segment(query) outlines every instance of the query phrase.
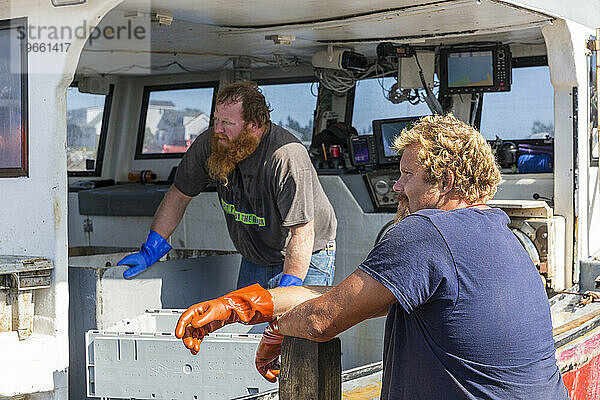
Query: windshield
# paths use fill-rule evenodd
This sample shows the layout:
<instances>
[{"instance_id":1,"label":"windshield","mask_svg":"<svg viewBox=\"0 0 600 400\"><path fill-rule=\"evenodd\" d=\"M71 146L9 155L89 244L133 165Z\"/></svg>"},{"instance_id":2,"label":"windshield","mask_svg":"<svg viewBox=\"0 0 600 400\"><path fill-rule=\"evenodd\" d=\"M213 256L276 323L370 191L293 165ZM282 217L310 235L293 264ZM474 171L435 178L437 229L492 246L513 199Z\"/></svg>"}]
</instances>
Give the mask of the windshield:
<instances>
[{"instance_id":1,"label":"windshield","mask_svg":"<svg viewBox=\"0 0 600 400\"><path fill-rule=\"evenodd\" d=\"M554 121L553 100L554 92L550 81L549 66L542 66L513 69L511 91L506 93L485 93L483 97L483 104L480 131L487 140L493 140L497 137L503 140L532 139L554 138Z\"/></svg>"}]
</instances>

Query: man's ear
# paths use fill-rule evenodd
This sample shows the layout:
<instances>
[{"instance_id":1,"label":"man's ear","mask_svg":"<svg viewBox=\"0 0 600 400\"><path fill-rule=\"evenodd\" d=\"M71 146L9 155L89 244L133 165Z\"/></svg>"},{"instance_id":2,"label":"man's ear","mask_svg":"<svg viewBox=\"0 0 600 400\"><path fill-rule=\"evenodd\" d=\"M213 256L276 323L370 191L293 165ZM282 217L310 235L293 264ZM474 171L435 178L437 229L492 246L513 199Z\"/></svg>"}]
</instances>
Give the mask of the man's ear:
<instances>
[{"instance_id":1,"label":"man's ear","mask_svg":"<svg viewBox=\"0 0 600 400\"><path fill-rule=\"evenodd\" d=\"M454 187L455 177L454 173L450 169L446 169L444 173L444 176L441 182L441 194L444 195L450 192Z\"/></svg>"},{"instance_id":2,"label":"man's ear","mask_svg":"<svg viewBox=\"0 0 600 400\"><path fill-rule=\"evenodd\" d=\"M256 121L251 121L253 122L249 122L248 125L254 135L258 137L259 136L263 133L262 132L259 125Z\"/></svg>"}]
</instances>

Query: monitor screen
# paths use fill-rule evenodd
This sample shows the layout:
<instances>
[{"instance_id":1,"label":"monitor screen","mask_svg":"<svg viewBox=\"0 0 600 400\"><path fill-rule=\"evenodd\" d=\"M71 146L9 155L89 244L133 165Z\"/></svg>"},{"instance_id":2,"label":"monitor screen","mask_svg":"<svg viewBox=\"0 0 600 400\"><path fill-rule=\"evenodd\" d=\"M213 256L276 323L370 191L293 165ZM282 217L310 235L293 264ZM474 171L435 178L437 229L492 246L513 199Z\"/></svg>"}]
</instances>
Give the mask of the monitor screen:
<instances>
[{"instance_id":1,"label":"monitor screen","mask_svg":"<svg viewBox=\"0 0 600 400\"><path fill-rule=\"evenodd\" d=\"M354 165L362 165L366 164L371 163L371 155L369 151L368 138L366 137L359 137L352 140L351 142L353 158Z\"/></svg>"},{"instance_id":2,"label":"monitor screen","mask_svg":"<svg viewBox=\"0 0 600 400\"><path fill-rule=\"evenodd\" d=\"M469 51L448 53L447 57L448 77L448 88L467 87L494 86L493 78L494 74L493 67L493 53L490 49L483 51Z\"/></svg>"},{"instance_id":3,"label":"monitor screen","mask_svg":"<svg viewBox=\"0 0 600 400\"><path fill-rule=\"evenodd\" d=\"M445 95L510 91L512 74L512 58L509 45L492 45L469 47L462 47L441 48L440 53L439 73L440 83L440 93Z\"/></svg>"},{"instance_id":4,"label":"monitor screen","mask_svg":"<svg viewBox=\"0 0 600 400\"><path fill-rule=\"evenodd\" d=\"M405 118L401 118L378 120L373 120L373 130L376 142L378 157L378 163L381 165L385 165L394 164L399 162L399 157L395 150L392 147L394 140L404 129L408 128L421 117L407 117Z\"/></svg>"}]
</instances>

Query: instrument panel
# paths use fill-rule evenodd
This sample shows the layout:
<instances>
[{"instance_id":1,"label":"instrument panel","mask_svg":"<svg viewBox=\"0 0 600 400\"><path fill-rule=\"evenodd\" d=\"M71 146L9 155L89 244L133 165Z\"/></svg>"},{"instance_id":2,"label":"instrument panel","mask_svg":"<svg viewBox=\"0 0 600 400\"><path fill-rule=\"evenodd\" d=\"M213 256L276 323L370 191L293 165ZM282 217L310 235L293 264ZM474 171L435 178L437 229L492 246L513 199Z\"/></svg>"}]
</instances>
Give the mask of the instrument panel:
<instances>
[{"instance_id":1,"label":"instrument panel","mask_svg":"<svg viewBox=\"0 0 600 400\"><path fill-rule=\"evenodd\" d=\"M393 190L393 187L396 181L399 177L399 172L396 170L379 170L365 173L364 178L376 212L396 212L398 204L398 199L396 194Z\"/></svg>"}]
</instances>

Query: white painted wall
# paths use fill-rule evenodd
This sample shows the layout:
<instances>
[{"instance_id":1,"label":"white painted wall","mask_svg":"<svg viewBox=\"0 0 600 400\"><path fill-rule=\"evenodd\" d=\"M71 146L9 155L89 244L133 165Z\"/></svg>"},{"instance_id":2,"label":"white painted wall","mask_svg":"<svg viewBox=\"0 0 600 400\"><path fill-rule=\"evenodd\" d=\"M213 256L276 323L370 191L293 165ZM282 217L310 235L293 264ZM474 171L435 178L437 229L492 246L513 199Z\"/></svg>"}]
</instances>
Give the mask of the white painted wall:
<instances>
[{"instance_id":1,"label":"white painted wall","mask_svg":"<svg viewBox=\"0 0 600 400\"><path fill-rule=\"evenodd\" d=\"M67 222L66 137L66 111L65 100L66 88L71 81L84 40L73 38L68 52L30 52L28 56L29 142L29 177L0 179L0 254L38 255L53 260L55 266L52 288L37 291L35 300L34 335L20 343L12 332L0 334L0 346L2 353L0 360L0 397L39 392L35 397L41 399L67 399L68 339ZM44 26L79 26L85 20L88 26L94 26L107 11L120 2L119 0L90 0L84 5L59 8L54 8L49 1L36 1L21 0L0 2L0 19L27 17L29 25Z\"/></svg>"}]
</instances>

